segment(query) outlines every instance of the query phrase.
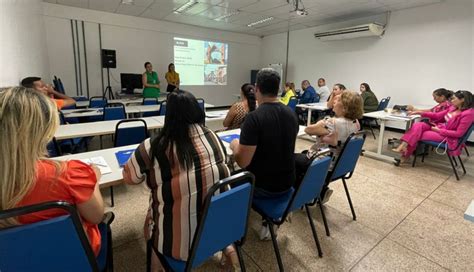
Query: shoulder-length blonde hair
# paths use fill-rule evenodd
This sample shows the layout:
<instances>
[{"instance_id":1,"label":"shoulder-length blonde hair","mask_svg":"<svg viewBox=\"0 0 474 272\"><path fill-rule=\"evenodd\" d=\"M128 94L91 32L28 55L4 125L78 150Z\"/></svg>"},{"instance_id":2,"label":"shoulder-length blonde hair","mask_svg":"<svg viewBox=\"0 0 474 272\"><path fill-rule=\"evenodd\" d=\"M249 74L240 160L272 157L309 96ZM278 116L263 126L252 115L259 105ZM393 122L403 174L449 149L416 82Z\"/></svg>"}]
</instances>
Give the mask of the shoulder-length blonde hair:
<instances>
[{"instance_id":1,"label":"shoulder-length blonde hair","mask_svg":"<svg viewBox=\"0 0 474 272\"><path fill-rule=\"evenodd\" d=\"M4 210L13 208L22 200L32 187L35 181L36 165L39 160L47 157L47 143L51 141L58 126L59 122L57 109L52 100L46 96L32 89L21 87L9 87L11 88L0 89L0 206L0 210ZM17 219L0 222L0 227L3 227L17 224Z\"/></svg>"},{"instance_id":2,"label":"shoulder-length blonde hair","mask_svg":"<svg viewBox=\"0 0 474 272\"><path fill-rule=\"evenodd\" d=\"M351 120L361 119L363 115L364 111L363 110L363 102L362 98L357 92L348 90L344 90L342 93L340 98L344 109L344 117Z\"/></svg>"}]
</instances>

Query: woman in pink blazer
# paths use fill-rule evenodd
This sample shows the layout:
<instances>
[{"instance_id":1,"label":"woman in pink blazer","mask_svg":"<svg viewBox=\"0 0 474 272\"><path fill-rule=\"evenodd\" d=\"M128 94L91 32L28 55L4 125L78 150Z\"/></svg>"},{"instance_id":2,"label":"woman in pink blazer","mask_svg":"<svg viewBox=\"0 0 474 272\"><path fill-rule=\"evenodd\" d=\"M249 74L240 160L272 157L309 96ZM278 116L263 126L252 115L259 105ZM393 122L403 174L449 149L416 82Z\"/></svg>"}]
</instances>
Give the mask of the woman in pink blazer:
<instances>
[{"instance_id":1,"label":"woman in pink blazer","mask_svg":"<svg viewBox=\"0 0 474 272\"><path fill-rule=\"evenodd\" d=\"M450 108L439 112L425 112L420 115L430 119L429 123L423 122L415 123L401 138L402 142L399 147L393 150L402 154L402 162L406 161L414 152L419 141L433 141L440 142L445 141L449 149L454 151L449 151L449 155L454 156L459 156L461 152L461 146L457 146L459 140L466 132L474 122L474 102L473 95L468 91L457 91L454 95L451 101L452 105Z\"/></svg>"}]
</instances>

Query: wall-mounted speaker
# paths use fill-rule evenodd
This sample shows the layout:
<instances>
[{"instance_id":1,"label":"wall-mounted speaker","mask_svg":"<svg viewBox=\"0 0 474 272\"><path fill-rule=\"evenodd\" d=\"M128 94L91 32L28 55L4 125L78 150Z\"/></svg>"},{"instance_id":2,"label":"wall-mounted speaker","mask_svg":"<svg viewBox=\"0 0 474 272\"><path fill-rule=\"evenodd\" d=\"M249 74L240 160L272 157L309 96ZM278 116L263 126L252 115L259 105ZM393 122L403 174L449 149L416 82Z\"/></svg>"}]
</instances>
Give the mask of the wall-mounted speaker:
<instances>
[{"instance_id":1,"label":"wall-mounted speaker","mask_svg":"<svg viewBox=\"0 0 474 272\"><path fill-rule=\"evenodd\" d=\"M115 50L107 49L102 49L102 55L101 53L102 59L102 67L105 68L116 68L116 52Z\"/></svg>"}]
</instances>

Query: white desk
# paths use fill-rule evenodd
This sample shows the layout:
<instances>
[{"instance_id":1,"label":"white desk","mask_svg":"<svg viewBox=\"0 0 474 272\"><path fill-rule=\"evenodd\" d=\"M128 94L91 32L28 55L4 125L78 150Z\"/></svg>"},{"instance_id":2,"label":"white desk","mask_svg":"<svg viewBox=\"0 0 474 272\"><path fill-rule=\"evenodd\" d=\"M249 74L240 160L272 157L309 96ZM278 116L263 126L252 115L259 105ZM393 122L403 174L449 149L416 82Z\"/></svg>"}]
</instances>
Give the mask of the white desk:
<instances>
[{"instance_id":1,"label":"white desk","mask_svg":"<svg viewBox=\"0 0 474 272\"><path fill-rule=\"evenodd\" d=\"M123 180L122 169L119 165L115 155L116 152L124 150L136 149L138 147L138 143L134 145L131 145L120 147L100 150L88 152L62 156L54 158L55 160L59 160L63 161L70 160L86 159L100 156L104 158L110 168L111 168L112 172L107 174L102 175L99 184L101 188L107 187L122 183Z\"/></svg>"},{"instance_id":2,"label":"white desk","mask_svg":"<svg viewBox=\"0 0 474 272\"><path fill-rule=\"evenodd\" d=\"M308 111L308 116L307 125L308 127L311 123L311 115L313 110L318 111L325 111L329 109L326 102L318 102L320 103L299 104L295 106L297 107L309 110Z\"/></svg>"},{"instance_id":3,"label":"white desk","mask_svg":"<svg viewBox=\"0 0 474 272\"><path fill-rule=\"evenodd\" d=\"M116 125L120 120L113 120L109 121L103 121L86 123L68 124L59 126L58 130L56 131L55 136L57 140L67 139L79 137L83 137L105 135L114 134ZM156 117L148 117L144 118L139 118L146 121L148 130L162 128L164 123L164 118L162 123L162 121ZM137 126L138 123L132 122L134 123L128 123L123 125L123 127L130 127Z\"/></svg>"},{"instance_id":4,"label":"white desk","mask_svg":"<svg viewBox=\"0 0 474 272\"><path fill-rule=\"evenodd\" d=\"M406 125L406 129L409 129L413 123L415 119L419 118L419 115L415 115L403 117L394 116L387 112L383 111L378 111L374 112L366 113L362 116L376 119L380 121L380 129L378 141L377 151L375 152L365 150L363 154L365 156L382 160L393 163L398 166L400 162L400 159L382 154L382 150L383 146L385 126L387 121L391 121L404 122Z\"/></svg>"}]
</instances>

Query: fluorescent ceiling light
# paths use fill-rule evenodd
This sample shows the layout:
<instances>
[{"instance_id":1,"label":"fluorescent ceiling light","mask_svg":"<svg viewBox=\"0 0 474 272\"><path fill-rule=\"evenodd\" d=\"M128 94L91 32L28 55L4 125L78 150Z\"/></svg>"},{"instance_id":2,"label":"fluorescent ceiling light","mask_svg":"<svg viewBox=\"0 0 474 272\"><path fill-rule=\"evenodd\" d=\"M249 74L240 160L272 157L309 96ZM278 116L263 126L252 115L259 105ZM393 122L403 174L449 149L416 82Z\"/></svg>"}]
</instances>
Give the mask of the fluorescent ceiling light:
<instances>
[{"instance_id":1,"label":"fluorescent ceiling light","mask_svg":"<svg viewBox=\"0 0 474 272\"><path fill-rule=\"evenodd\" d=\"M122 4L133 5L134 4L134 0L122 0L121 2Z\"/></svg>"},{"instance_id":2,"label":"fluorescent ceiling light","mask_svg":"<svg viewBox=\"0 0 474 272\"><path fill-rule=\"evenodd\" d=\"M256 25L257 25L270 21L274 19L274 17L269 17L255 22L253 22L247 25L248 27L252 27Z\"/></svg>"},{"instance_id":3,"label":"fluorescent ceiling light","mask_svg":"<svg viewBox=\"0 0 474 272\"><path fill-rule=\"evenodd\" d=\"M189 0L189 1L181 6L175 10L174 11L175 14L179 14L183 13L191 8L197 4L198 4L198 1L196 0Z\"/></svg>"},{"instance_id":4,"label":"fluorescent ceiling light","mask_svg":"<svg viewBox=\"0 0 474 272\"><path fill-rule=\"evenodd\" d=\"M239 11L236 11L226 14L220 16L213 19L213 20L218 21L220 21L235 15L239 14Z\"/></svg>"}]
</instances>

